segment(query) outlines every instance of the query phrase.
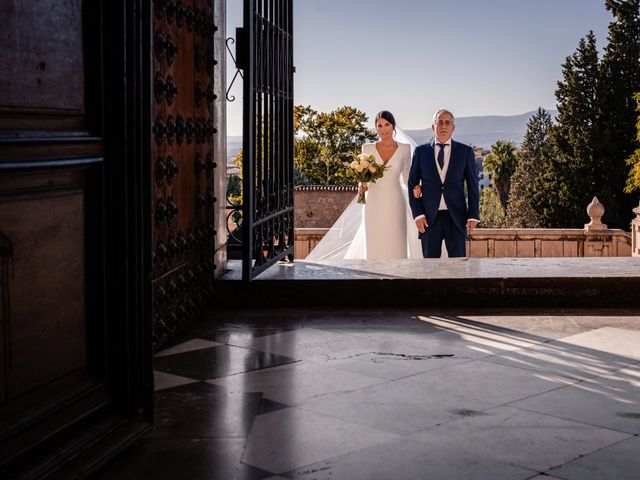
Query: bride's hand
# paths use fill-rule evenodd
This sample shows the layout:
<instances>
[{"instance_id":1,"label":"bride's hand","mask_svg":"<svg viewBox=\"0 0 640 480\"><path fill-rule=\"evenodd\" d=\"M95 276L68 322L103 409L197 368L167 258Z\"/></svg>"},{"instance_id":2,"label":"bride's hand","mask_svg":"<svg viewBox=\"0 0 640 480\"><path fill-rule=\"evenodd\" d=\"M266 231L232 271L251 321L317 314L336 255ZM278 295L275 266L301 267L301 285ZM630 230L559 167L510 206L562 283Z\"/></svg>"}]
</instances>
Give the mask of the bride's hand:
<instances>
[{"instance_id":1,"label":"bride's hand","mask_svg":"<svg viewBox=\"0 0 640 480\"><path fill-rule=\"evenodd\" d=\"M358 193L361 195L365 193L368 189L367 185L360 183L359 182L358 189Z\"/></svg>"},{"instance_id":2,"label":"bride's hand","mask_svg":"<svg viewBox=\"0 0 640 480\"><path fill-rule=\"evenodd\" d=\"M419 198L422 196L422 189L420 185L416 185L413 189L412 191L413 191L414 198L418 199Z\"/></svg>"}]
</instances>

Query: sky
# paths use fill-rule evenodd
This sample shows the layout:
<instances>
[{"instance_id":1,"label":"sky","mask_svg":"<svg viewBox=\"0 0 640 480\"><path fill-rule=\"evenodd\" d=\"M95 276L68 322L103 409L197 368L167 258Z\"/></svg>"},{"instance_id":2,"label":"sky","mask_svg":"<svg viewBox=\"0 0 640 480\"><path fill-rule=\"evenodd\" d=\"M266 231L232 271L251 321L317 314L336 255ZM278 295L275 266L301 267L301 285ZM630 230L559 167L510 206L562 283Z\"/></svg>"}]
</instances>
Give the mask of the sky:
<instances>
[{"instance_id":1,"label":"sky","mask_svg":"<svg viewBox=\"0 0 640 480\"><path fill-rule=\"evenodd\" d=\"M430 128L432 113L441 106L449 109L458 117L490 115L518 115L538 108L555 109L556 102L554 94L565 58L574 53L580 39L593 30L600 50L606 45L608 24L613 18L604 6L604 0L454 0L444 1L422 0L294 0L294 102L327 112L345 105L353 106L367 113L371 129L376 111L385 109L393 112L399 125L405 129ZM228 135L242 135L242 82L237 80L231 91L238 99L228 105ZM227 5L227 36L234 36L236 27L242 24L242 0L228 0ZM229 82L236 71L230 58L227 69Z\"/></svg>"}]
</instances>

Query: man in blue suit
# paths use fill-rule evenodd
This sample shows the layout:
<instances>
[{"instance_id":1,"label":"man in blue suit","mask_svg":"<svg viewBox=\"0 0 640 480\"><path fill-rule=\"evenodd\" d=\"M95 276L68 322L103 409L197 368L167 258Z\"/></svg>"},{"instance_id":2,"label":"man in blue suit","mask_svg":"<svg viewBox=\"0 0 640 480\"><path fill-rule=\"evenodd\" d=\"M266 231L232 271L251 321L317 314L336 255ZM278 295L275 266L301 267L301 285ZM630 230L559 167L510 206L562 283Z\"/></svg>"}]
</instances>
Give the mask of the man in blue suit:
<instances>
[{"instance_id":1,"label":"man in blue suit","mask_svg":"<svg viewBox=\"0 0 640 480\"><path fill-rule=\"evenodd\" d=\"M434 114L432 126L435 136L434 142L416 147L414 153L408 181L409 199L412 212L422 243L423 257L428 258L440 258L443 239L450 257L466 257L466 242L467 232L473 230L479 222L479 193L478 178L473 149L468 146L455 141L451 138L455 128L455 119L452 113L445 109L440 109Z\"/></svg>"}]
</instances>

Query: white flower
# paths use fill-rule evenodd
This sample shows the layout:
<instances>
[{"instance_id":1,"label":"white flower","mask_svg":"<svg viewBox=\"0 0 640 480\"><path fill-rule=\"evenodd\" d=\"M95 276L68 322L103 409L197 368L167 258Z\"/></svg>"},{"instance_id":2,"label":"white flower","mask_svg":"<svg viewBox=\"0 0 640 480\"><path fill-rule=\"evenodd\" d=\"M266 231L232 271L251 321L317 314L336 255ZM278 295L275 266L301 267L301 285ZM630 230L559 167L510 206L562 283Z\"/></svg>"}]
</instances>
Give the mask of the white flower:
<instances>
[{"instance_id":1,"label":"white flower","mask_svg":"<svg viewBox=\"0 0 640 480\"><path fill-rule=\"evenodd\" d=\"M359 154L358 153L357 157L360 162L367 161L371 160L370 159L370 155L363 153Z\"/></svg>"},{"instance_id":2,"label":"white flower","mask_svg":"<svg viewBox=\"0 0 640 480\"><path fill-rule=\"evenodd\" d=\"M364 167L360 164L358 164L358 166L357 164L355 168L356 170L356 171L360 173L364 171Z\"/></svg>"},{"instance_id":3,"label":"white flower","mask_svg":"<svg viewBox=\"0 0 640 480\"><path fill-rule=\"evenodd\" d=\"M364 168L362 169L367 169L370 165L370 164L369 160L365 159L360 161L360 165Z\"/></svg>"},{"instance_id":4,"label":"white flower","mask_svg":"<svg viewBox=\"0 0 640 480\"><path fill-rule=\"evenodd\" d=\"M377 169L375 164L373 164L369 166L369 171L373 173L375 173Z\"/></svg>"},{"instance_id":5,"label":"white flower","mask_svg":"<svg viewBox=\"0 0 640 480\"><path fill-rule=\"evenodd\" d=\"M355 169L358 164L359 164L357 160L355 160L350 163L350 167L353 169Z\"/></svg>"}]
</instances>

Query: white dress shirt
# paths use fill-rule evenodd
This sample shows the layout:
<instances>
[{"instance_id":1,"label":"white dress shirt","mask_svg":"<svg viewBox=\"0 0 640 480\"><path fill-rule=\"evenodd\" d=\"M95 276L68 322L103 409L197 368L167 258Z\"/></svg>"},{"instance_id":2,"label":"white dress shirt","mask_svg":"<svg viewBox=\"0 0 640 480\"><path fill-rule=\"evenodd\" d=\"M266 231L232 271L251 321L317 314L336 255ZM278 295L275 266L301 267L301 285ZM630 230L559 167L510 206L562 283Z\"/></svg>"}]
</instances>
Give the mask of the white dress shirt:
<instances>
[{"instance_id":1,"label":"white dress shirt","mask_svg":"<svg viewBox=\"0 0 640 480\"><path fill-rule=\"evenodd\" d=\"M445 147L439 147L437 140L434 146L434 160L438 171L440 176L441 182L444 183L448 169L451 153L451 138L444 142ZM437 159L441 148L444 148L444 165L441 169ZM443 195L442 193L438 210L447 210L447 206Z\"/></svg>"}]
</instances>

